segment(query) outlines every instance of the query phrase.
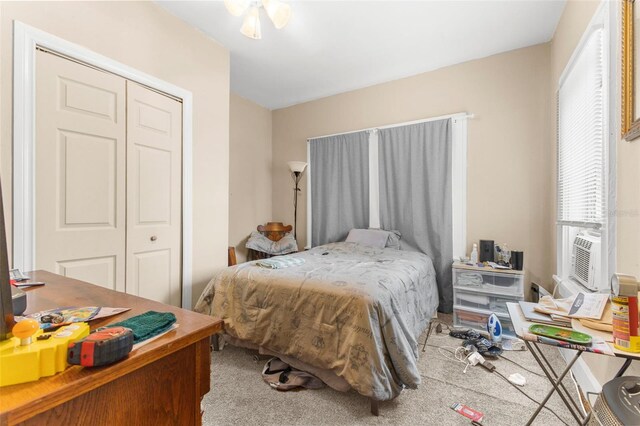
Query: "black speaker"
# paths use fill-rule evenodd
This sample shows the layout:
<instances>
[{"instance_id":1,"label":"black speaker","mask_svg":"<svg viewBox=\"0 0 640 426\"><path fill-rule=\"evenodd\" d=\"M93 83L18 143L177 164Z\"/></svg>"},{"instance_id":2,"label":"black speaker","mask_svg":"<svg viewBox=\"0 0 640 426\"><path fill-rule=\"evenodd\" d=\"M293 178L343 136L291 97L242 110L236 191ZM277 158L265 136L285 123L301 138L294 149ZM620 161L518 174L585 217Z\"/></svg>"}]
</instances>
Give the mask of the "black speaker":
<instances>
[{"instance_id":1,"label":"black speaker","mask_svg":"<svg viewBox=\"0 0 640 426\"><path fill-rule=\"evenodd\" d=\"M524 256L522 251L511 251L511 261L512 269L517 270L523 270Z\"/></svg>"},{"instance_id":2,"label":"black speaker","mask_svg":"<svg viewBox=\"0 0 640 426\"><path fill-rule=\"evenodd\" d=\"M480 240L479 253L479 262L494 262L494 240Z\"/></svg>"}]
</instances>

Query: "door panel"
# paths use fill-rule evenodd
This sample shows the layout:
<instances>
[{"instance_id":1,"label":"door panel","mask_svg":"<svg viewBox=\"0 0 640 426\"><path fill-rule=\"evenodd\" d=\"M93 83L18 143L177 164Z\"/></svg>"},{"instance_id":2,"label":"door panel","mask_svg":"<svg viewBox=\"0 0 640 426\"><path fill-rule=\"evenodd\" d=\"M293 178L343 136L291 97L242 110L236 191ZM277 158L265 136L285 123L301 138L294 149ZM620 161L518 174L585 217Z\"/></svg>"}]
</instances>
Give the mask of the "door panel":
<instances>
[{"instance_id":1,"label":"door panel","mask_svg":"<svg viewBox=\"0 0 640 426\"><path fill-rule=\"evenodd\" d=\"M76 63L49 53L36 52L36 267L122 291L125 289L125 222L126 133L125 112L126 82L123 78Z\"/></svg>"},{"instance_id":2,"label":"door panel","mask_svg":"<svg viewBox=\"0 0 640 426\"><path fill-rule=\"evenodd\" d=\"M104 257L87 259L78 259L71 261L64 261L58 262L56 273L66 276L73 277L80 280L86 281L90 279L100 281L102 286L115 290L116 284L115 280L116 272L116 260L115 256L108 256Z\"/></svg>"},{"instance_id":3,"label":"door panel","mask_svg":"<svg viewBox=\"0 0 640 426\"><path fill-rule=\"evenodd\" d=\"M163 142L170 145L171 139L171 129L172 119L171 121L172 112L149 105L138 101L136 115L137 113L137 124L139 128L147 130L154 131L167 137L167 139L159 141L148 140L154 145L162 144ZM164 147L170 147L168 145Z\"/></svg>"},{"instance_id":4,"label":"door panel","mask_svg":"<svg viewBox=\"0 0 640 426\"><path fill-rule=\"evenodd\" d=\"M60 131L59 170L59 187L58 202L62 210L60 214L62 228L66 227L82 225L115 227L117 218L116 203L117 178L116 173L117 149L117 140L67 131Z\"/></svg>"},{"instance_id":5,"label":"door panel","mask_svg":"<svg viewBox=\"0 0 640 426\"><path fill-rule=\"evenodd\" d=\"M139 225L147 224L166 225L171 225L171 196L172 192L171 181L171 170L172 154L170 151L158 150L143 146L139 146L135 149L138 161L137 188L139 196L138 205L139 203L137 223Z\"/></svg>"},{"instance_id":6,"label":"door panel","mask_svg":"<svg viewBox=\"0 0 640 426\"><path fill-rule=\"evenodd\" d=\"M181 190L182 106L180 102L131 82L127 82L127 174L127 292L180 307L181 299Z\"/></svg>"},{"instance_id":7,"label":"door panel","mask_svg":"<svg viewBox=\"0 0 640 426\"><path fill-rule=\"evenodd\" d=\"M74 112L87 114L96 117L102 118L112 122L116 122L117 110L118 94L100 87L93 85L61 77L59 78L60 90L60 108Z\"/></svg>"},{"instance_id":8,"label":"door panel","mask_svg":"<svg viewBox=\"0 0 640 426\"><path fill-rule=\"evenodd\" d=\"M133 267L136 278L134 282L136 295L153 300L170 301L172 296L172 280L171 249L163 249L161 250L149 251L133 254L135 261L131 267Z\"/></svg>"}]
</instances>

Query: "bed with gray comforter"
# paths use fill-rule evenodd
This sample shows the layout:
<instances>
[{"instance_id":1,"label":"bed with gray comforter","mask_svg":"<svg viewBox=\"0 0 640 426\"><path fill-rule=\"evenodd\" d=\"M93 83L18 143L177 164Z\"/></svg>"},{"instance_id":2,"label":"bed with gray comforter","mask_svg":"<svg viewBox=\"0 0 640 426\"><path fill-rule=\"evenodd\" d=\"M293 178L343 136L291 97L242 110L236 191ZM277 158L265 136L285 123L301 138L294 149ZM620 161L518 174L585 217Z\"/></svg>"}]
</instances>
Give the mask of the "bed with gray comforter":
<instances>
[{"instance_id":1,"label":"bed with gray comforter","mask_svg":"<svg viewBox=\"0 0 640 426\"><path fill-rule=\"evenodd\" d=\"M333 387L340 389L341 381L361 394L376 400L387 400L397 397L404 387L416 388L420 382L417 360L419 352L417 339L427 326L439 303L434 268L429 257L421 253L402 251L388 248L380 249L353 243L342 242L324 245L288 256L303 258L304 264L281 269L268 269L249 262L217 272L200 297L194 310L224 319L225 333L231 341L291 360L297 360ZM327 380L327 372L331 373L337 380Z\"/></svg>"}]
</instances>

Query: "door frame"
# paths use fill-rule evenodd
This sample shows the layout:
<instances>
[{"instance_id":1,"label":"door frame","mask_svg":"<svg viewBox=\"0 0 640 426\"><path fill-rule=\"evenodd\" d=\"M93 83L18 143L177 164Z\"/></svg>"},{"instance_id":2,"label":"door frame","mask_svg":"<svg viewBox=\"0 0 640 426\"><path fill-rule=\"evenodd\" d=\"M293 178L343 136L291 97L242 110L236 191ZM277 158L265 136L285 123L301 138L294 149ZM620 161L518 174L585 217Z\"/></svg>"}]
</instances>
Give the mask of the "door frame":
<instances>
[{"instance_id":1,"label":"door frame","mask_svg":"<svg viewBox=\"0 0 640 426\"><path fill-rule=\"evenodd\" d=\"M13 267L29 272L35 268L35 204L35 94L36 48L41 47L89 65L109 72L182 100L182 291L182 308L192 309L192 204L193 196L192 189L193 97L191 92L142 72L83 47L15 20L14 24L13 51L13 227Z\"/></svg>"}]
</instances>

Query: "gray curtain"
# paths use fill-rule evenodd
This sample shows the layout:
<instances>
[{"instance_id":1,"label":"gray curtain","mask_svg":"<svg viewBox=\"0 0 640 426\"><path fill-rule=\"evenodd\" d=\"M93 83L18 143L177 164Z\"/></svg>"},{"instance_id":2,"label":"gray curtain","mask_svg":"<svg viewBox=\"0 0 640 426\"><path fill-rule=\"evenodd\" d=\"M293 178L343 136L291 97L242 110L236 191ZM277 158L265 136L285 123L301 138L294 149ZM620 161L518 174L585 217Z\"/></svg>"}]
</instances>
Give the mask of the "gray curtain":
<instances>
[{"instance_id":1,"label":"gray curtain","mask_svg":"<svg viewBox=\"0 0 640 426\"><path fill-rule=\"evenodd\" d=\"M452 311L453 301L451 270L452 260L452 146L451 119L442 120L379 130L380 221L383 229L392 229L401 231L401 246L403 250L419 251L428 255L433 261L437 276L439 295L439 311L448 313Z\"/></svg>"},{"instance_id":2,"label":"gray curtain","mask_svg":"<svg viewBox=\"0 0 640 426\"><path fill-rule=\"evenodd\" d=\"M310 140L310 160L312 211L311 245L315 246L337 241L344 241L352 228L367 228L369 220L369 138L367 132L352 133Z\"/></svg>"}]
</instances>

